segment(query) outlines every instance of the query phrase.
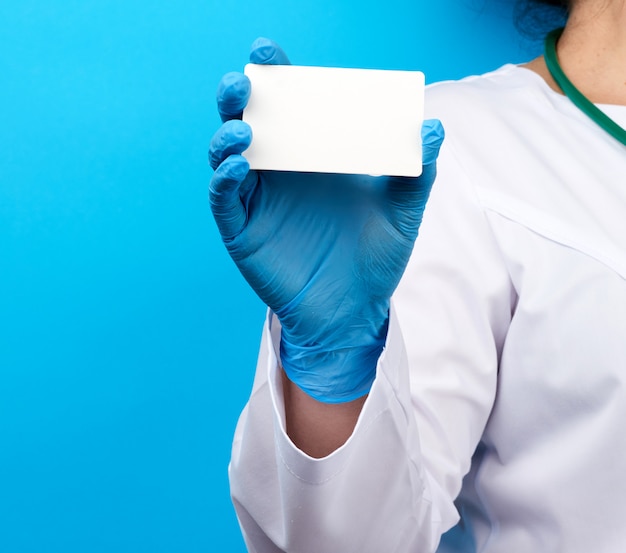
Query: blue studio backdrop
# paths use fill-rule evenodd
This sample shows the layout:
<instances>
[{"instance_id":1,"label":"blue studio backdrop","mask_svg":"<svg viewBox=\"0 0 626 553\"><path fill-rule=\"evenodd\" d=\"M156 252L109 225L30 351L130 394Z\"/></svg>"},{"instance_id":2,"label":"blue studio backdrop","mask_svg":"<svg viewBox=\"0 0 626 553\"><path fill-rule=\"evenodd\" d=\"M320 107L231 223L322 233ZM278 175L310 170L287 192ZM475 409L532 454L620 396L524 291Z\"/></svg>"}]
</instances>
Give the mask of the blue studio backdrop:
<instances>
[{"instance_id":1,"label":"blue studio backdrop","mask_svg":"<svg viewBox=\"0 0 626 553\"><path fill-rule=\"evenodd\" d=\"M278 40L297 64L423 70L429 82L486 71L508 61L518 62L538 54L538 46L524 42L513 29L510 0L373 1L271 0L266 2L197 0L150 2L143 0L24 0L0 3L0 551L4 553L241 552L245 550L229 496L227 470L232 432L251 385L264 308L236 271L220 241L208 208L207 187L211 174L206 154L210 136L220 123L213 106L216 86L223 72L243 69L252 39L262 35Z\"/></svg>"}]
</instances>

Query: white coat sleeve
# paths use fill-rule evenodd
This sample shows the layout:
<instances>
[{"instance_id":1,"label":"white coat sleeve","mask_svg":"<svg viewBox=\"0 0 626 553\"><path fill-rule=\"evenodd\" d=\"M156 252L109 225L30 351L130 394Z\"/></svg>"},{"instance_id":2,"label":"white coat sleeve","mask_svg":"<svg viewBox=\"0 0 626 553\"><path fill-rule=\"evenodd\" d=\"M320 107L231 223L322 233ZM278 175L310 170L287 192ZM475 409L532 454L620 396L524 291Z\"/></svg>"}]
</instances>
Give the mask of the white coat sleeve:
<instances>
[{"instance_id":1,"label":"white coat sleeve","mask_svg":"<svg viewBox=\"0 0 626 553\"><path fill-rule=\"evenodd\" d=\"M491 232L452 145L448 139L440 155L439 176L429 202L411 262L393 299L387 343L378 365L376 379L351 438L339 449L324 459L313 459L294 447L285 432L281 385L275 350L281 328L270 313L264 333L252 395L240 418L235 434L229 470L232 496L248 549L255 553L384 553L435 552L441 535L459 520L454 503L489 415L495 396L498 359L514 301L510 282Z\"/></svg>"}]
</instances>

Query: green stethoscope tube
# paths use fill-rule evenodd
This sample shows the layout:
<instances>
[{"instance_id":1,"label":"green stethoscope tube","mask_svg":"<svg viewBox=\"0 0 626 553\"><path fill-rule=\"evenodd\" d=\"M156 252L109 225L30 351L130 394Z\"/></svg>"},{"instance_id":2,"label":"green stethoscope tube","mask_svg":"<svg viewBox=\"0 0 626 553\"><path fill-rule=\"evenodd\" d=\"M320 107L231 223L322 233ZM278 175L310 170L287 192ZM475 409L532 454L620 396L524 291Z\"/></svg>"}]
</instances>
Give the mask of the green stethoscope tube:
<instances>
[{"instance_id":1,"label":"green stethoscope tube","mask_svg":"<svg viewBox=\"0 0 626 553\"><path fill-rule=\"evenodd\" d=\"M582 111L604 130L624 145L626 145L626 130L619 125L598 108L579 91L568 78L563 71L559 63L556 51L556 44L563 31L563 27L552 31L546 36L544 56L549 72L566 96Z\"/></svg>"}]
</instances>

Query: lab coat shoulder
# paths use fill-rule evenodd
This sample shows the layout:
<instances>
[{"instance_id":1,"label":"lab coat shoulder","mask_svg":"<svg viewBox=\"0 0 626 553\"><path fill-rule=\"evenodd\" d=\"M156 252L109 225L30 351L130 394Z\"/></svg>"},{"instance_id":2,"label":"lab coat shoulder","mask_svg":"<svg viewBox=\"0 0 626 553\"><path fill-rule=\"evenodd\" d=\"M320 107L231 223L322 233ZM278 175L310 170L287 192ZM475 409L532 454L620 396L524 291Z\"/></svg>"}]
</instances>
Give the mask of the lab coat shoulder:
<instances>
[{"instance_id":1,"label":"lab coat shoulder","mask_svg":"<svg viewBox=\"0 0 626 553\"><path fill-rule=\"evenodd\" d=\"M623 146L583 113L566 97L554 91L533 71L514 65L508 65L481 77L469 77L460 81L437 83L427 88L425 116L440 118L446 130L446 138L440 159L440 176L437 185L441 188L449 179L442 174L455 165L460 168L490 222L512 274L532 260L535 248L524 232L530 232L602 262L621 275L626 275L626 239L620 229L623 224L624 189L622 176L626 168ZM626 123L626 109L621 106L598 106L622 124ZM519 254L522 243L529 246L527 259Z\"/></svg>"}]
</instances>

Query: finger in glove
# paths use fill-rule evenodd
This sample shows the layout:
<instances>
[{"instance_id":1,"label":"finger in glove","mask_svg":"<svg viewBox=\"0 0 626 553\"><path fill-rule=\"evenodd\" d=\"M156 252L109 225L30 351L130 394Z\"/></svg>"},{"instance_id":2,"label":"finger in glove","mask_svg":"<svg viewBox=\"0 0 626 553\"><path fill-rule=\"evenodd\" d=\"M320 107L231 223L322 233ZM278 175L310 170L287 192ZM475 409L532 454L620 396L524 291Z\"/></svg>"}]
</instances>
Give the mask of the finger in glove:
<instances>
[{"instance_id":1,"label":"finger in glove","mask_svg":"<svg viewBox=\"0 0 626 553\"><path fill-rule=\"evenodd\" d=\"M216 95L218 112L223 122L233 119L241 119L243 110L247 104L250 96L251 88L251 84L248 78L243 73L235 72L229 72L223 76L218 85Z\"/></svg>"},{"instance_id":2,"label":"finger in glove","mask_svg":"<svg viewBox=\"0 0 626 553\"><path fill-rule=\"evenodd\" d=\"M258 37L252 44L250 54L250 62L252 63L268 65L289 65L290 62L285 52L276 42L264 37Z\"/></svg>"},{"instance_id":3,"label":"finger in glove","mask_svg":"<svg viewBox=\"0 0 626 553\"><path fill-rule=\"evenodd\" d=\"M252 138L252 132L250 126L245 122L238 120L231 120L224 123L218 130L212 138L209 149L209 161L210 165L214 170L228 157L233 154L240 154L246 150L250 145Z\"/></svg>"}]
</instances>

